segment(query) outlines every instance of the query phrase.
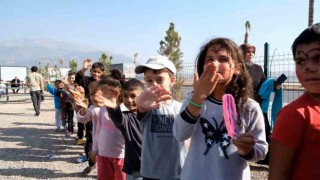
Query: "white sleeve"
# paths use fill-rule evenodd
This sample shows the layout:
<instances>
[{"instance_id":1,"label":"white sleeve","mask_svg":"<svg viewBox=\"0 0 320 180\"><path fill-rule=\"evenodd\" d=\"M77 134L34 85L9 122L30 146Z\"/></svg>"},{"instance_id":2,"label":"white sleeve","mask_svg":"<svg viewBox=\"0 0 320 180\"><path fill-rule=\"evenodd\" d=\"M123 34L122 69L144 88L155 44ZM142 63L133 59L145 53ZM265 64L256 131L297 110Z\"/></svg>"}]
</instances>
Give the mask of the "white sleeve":
<instances>
[{"instance_id":1,"label":"white sleeve","mask_svg":"<svg viewBox=\"0 0 320 180\"><path fill-rule=\"evenodd\" d=\"M177 140L182 142L188 139L192 136L194 129L195 128L198 121L197 118L192 118L188 113L186 110L186 108L188 105L193 95L193 93L189 93L187 97L184 100L179 113L175 119L173 126L173 133L175 137Z\"/></svg>"},{"instance_id":2,"label":"white sleeve","mask_svg":"<svg viewBox=\"0 0 320 180\"><path fill-rule=\"evenodd\" d=\"M77 113L76 116L78 122L85 123L91 120L92 120L94 114L92 109L88 108L86 114L84 116L80 115L81 108Z\"/></svg>"}]
</instances>

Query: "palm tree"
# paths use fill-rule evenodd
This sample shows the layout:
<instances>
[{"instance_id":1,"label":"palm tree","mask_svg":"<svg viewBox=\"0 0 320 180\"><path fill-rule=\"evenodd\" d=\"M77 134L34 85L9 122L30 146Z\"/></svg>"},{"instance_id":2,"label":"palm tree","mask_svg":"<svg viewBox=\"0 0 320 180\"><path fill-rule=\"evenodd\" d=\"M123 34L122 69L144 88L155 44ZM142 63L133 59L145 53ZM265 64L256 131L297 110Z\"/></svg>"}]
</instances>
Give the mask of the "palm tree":
<instances>
[{"instance_id":1,"label":"palm tree","mask_svg":"<svg viewBox=\"0 0 320 180\"><path fill-rule=\"evenodd\" d=\"M77 72L77 68L78 64L76 59L74 58L70 61L69 62L69 66L72 71Z\"/></svg>"},{"instance_id":2,"label":"palm tree","mask_svg":"<svg viewBox=\"0 0 320 180\"><path fill-rule=\"evenodd\" d=\"M249 21L246 21L245 26L246 31L244 41L245 44L248 43L248 31L250 31L251 27L251 26Z\"/></svg>"},{"instance_id":3,"label":"palm tree","mask_svg":"<svg viewBox=\"0 0 320 180\"><path fill-rule=\"evenodd\" d=\"M309 11L308 22L308 26L312 26L313 25L314 13L314 0L309 0Z\"/></svg>"}]
</instances>

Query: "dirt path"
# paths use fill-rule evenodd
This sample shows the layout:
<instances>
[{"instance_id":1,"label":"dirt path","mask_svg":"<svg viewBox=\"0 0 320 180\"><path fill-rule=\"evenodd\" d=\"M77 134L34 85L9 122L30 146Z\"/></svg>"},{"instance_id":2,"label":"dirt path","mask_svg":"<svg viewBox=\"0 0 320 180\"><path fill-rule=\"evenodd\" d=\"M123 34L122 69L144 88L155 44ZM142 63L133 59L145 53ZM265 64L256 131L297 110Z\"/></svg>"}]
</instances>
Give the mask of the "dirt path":
<instances>
[{"instance_id":1,"label":"dirt path","mask_svg":"<svg viewBox=\"0 0 320 180\"><path fill-rule=\"evenodd\" d=\"M41 113L39 117L34 116L34 111L29 94L20 95L11 97L12 102L6 104L0 101L0 179L13 179L11 180L29 179L96 179L96 169L86 177L81 177L80 172L86 167L87 163L76 163L76 159L79 157L79 153L83 152L83 147L76 145L75 136L71 137L67 137L61 132L55 132L53 100L51 96L46 95L46 100L41 103ZM264 166L253 164L251 166L252 179L260 180L267 179L268 173L268 166ZM55 154L56 158L51 159L47 156L51 154Z\"/></svg>"},{"instance_id":2,"label":"dirt path","mask_svg":"<svg viewBox=\"0 0 320 180\"><path fill-rule=\"evenodd\" d=\"M0 179L62 179L96 179L96 171L94 171L86 177L81 177L80 172L86 167L87 163L76 163L76 160L83 149L83 146L76 145L75 136L71 137L66 137L63 132L55 132L53 101L52 97L46 97L45 101L41 103L41 113L39 117L34 116L34 112L29 93L24 95L19 94L19 96L14 96L10 99L15 100L6 104L0 101ZM47 156L51 154L55 154L56 158L51 159Z\"/></svg>"}]
</instances>

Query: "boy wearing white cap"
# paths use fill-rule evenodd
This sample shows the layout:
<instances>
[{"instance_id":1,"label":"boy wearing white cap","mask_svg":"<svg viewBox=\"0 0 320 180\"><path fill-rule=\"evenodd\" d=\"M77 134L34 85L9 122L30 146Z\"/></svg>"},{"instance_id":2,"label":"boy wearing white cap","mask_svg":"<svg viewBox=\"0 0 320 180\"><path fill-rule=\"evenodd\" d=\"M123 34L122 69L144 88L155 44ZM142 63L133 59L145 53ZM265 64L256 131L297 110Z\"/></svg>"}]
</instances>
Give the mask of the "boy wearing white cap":
<instances>
[{"instance_id":1,"label":"boy wearing white cap","mask_svg":"<svg viewBox=\"0 0 320 180\"><path fill-rule=\"evenodd\" d=\"M173 63L164 56L155 56L150 58L145 64L137 66L135 70L136 74L144 73L144 79L146 83L146 90L140 94L136 101L138 109L137 119L143 123L143 131L141 161L141 174L144 180L152 179L171 180L180 178L181 169L185 158L186 147L184 143L179 142L174 138L172 129L174 120L181 108L181 103L172 99L170 90L174 84L176 79L175 78L176 69Z\"/></svg>"}]
</instances>

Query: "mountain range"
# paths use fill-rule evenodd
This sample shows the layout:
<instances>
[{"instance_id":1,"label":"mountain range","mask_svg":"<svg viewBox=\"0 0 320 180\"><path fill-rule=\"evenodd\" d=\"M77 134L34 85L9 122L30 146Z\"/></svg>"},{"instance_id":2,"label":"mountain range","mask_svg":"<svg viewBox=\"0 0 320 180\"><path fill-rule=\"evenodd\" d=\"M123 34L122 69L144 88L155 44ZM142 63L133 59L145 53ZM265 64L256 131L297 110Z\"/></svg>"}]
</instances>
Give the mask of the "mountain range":
<instances>
[{"instance_id":1,"label":"mountain range","mask_svg":"<svg viewBox=\"0 0 320 180\"><path fill-rule=\"evenodd\" d=\"M78 60L78 67L82 65L83 59L90 58L94 61L98 61L102 53L106 53L108 56L112 56L112 64L121 63L131 63L134 61L132 59L125 55L112 52L112 50L101 50L97 48L92 47L69 42L59 41L47 39L22 39L20 40L8 41L4 41L0 42L0 66L26 66L30 67L34 65L42 64L44 65L49 63L52 68L55 64L60 66L60 60L63 59L65 67L69 67L69 62L72 58Z\"/></svg>"}]
</instances>

